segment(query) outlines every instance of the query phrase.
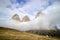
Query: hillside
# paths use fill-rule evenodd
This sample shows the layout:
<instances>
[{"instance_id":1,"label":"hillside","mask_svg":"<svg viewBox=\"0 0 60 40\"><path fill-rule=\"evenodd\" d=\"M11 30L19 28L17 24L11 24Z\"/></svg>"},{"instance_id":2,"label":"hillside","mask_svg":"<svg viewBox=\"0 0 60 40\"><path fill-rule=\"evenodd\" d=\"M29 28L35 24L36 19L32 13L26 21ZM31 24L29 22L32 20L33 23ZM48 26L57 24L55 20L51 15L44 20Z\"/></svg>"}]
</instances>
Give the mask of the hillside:
<instances>
[{"instance_id":1,"label":"hillside","mask_svg":"<svg viewBox=\"0 0 60 40\"><path fill-rule=\"evenodd\" d=\"M0 40L59 40L59 38L54 38L50 37L50 38L45 36L39 35L28 33L15 30L11 29L5 28L0 27Z\"/></svg>"}]
</instances>

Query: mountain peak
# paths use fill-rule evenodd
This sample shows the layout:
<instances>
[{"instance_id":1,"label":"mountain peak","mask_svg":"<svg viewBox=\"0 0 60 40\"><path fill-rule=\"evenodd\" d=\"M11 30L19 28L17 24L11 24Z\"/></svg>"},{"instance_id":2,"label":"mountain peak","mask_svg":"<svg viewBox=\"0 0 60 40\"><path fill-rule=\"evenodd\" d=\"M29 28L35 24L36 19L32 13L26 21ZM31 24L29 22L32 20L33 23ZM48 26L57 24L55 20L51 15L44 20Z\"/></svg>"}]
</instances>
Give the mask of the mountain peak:
<instances>
[{"instance_id":1,"label":"mountain peak","mask_svg":"<svg viewBox=\"0 0 60 40\"><path fill-rule=\"evenodd\" d=\"M24 16L22 20L22 22L25 22L30 21L29 17L28 16Z\"/></svg>"},{"instance_id":2,"label":"mountain peak","mask_svg":"<svg viewBox=\"0 0 60 40\"><path fill-rule=\"evenodd\" d=\"M36 18L43 15L43 13L42 12L38 12L35 17Z\"/></svg>"},{"instance_id":3,"label":"mountain peak","mask_svg":"<svg viewBox=\"0 0 60 40\"><path fill-rule=\"evenodd\" d=\"M12 19L19 21L20 21L19 15L18 14L14 14L12 17Z\"/></svg>"}]
</instances>

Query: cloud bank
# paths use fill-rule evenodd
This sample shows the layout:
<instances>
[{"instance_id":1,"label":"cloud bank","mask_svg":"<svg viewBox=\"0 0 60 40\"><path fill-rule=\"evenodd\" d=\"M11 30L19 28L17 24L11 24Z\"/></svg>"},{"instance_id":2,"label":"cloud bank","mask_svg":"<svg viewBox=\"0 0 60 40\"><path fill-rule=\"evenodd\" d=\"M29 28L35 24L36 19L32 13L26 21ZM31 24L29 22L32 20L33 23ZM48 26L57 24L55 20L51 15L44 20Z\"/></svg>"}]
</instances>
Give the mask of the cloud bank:
<instances>
[{"instance_id":1,"label":"cloud bank","mask_svg":"<svg viewBox=\"0 0 60 40\"><path fill-rule=\"evenodd\" d=\"M45 10L41 12L45 14L44 15L37 18L36 19L29 22L21 22L23 23L16 21L15 21L12 19L8 20L6 24L4 25L5 27L14 29L22 31L35 30L56 30L58 28L56 27L58 23L59 25L60 23L60 16L59 18L60 14L60 7L59 2L57 3L58 2L55 3L51 6L50 6ZM7 26L7 24L8 24L8 25Z\"/></svg>"},{"instance_id":2,"label":"cloud bank","mask_svg":"<svg viewBox=\"0 0 60 40\"><path fill-rule=\"evenodd\" d=\"M9 1L8 2L5 1L2 1L2 0L0 2L1 3L1 6L0 6L0 12L4 13L2 14L3 15L3 14L8 14L10 16L7 19L4 19L5 16L3 17L1 16L2 18L0 19L0 26L7 27L7 28L12 28L12 29L20 30L20 31L28 31L28 30L55 30L55 29L58 29L55 27L55 25L60 27L59 24L60 24L60 17L59 17L60 16L60 1L57 2L53 2L52 6L51 3L49 2L50 3L50 6L48 7L46 5L49 5L47 4L48 3L48 1L45 0L45 1L44 0L42 1L39 0L37 1L37 0L33 0L33 1L31 1L31 3L29 1L28 4L24 5L24 7L20 8L17 9L17 8L15 8L16 7L16 5L13 5L11 4L11 2ZM44 13L44 15L37 18L38 18L29 22L23 22L22 24L21 22L15 21L11 19L12 15L14 15L16 13L19 14L22 19L23 16L28 15L32 20L34 17L33 17L35 15L35 13L37 13L38 11L41 11L41 9L44 9L44 10L41 12ZM7 5L9 5L9 4L12 5L12 8L6 8ZM43 7L41 7L42 4L44 6L44 8ZM44 9L45 8L45 6L48 8ZM44 3L41 3L41 2L44 2ZM53 0L53 1L55 1L55 0ZM37 4L36 2L38 2ZM31 13L32 15L30 15ZM32 13L34 13L32 14ZM52 0L51 0L52 1ZM8 2L9 2L9 3ZM4 4L5 3L5 4ZM41 3L41 4L40 3ZM36 5L35 5L36 4ZM1 14L1 13L0 13ZM34 15L33 14L34 14ZM3 20L3 21L2 21ZM6 20L6 21L5 21Z\"/></svg>"},{"instance_id":3,"label":"cloud bank","mask_svg":"<svg viewBox=\"0 0 60 40\"><path fill-rule=\"evenodd\" d=\"M37 12L40 11L44 10L46 8L51 5L52 5L52 2L51 2L47 0L0 0L0 12L4 12L4 14L6 14L11 17L12 15L16 13L20 15L21 18L25 16L26 15L28 15L32 21L34 18L34 14L35 16Z\"/></svg>"}]
</instances>

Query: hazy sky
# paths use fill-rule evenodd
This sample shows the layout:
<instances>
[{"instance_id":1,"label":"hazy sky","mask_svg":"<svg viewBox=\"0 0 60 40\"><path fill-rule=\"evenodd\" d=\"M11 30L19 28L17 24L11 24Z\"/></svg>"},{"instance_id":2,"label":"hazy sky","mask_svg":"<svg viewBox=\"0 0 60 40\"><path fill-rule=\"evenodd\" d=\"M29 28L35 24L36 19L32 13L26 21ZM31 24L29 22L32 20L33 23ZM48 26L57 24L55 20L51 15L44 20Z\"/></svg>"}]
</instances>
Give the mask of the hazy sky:
<instances>
[{"instance_id":1,"label":"hazy sky","mask_svg":"<svg viewBox=\"0 0 60 40\"><path fill-rule=\"evenodd\" d=\"M29 16L31 20L35 18L34 17L36 14L37 13L44 10L50 6L54 3L56 2L60 2L60 0L0 0L0 23L1 25L4 21L5 23L7 19L8 20L11 16L12 18L12 15L17 14L19 14L20 19L21 18L25 16L26 15L28 15Z\"/></svg>"},{"instance_id":2,"label":"hazy sky","mask_svg":"<svg viewBox=\"0 0 60 40\"><path fill-rule=\"evenodd\" d=\"M60 0L0 0L0 20L4 19L8 18L7 19L14 14L16 14L16 13L20 15L20 19L21 18L26 15L28 15L30 18L31 19L35 18L34 17L35 14L36 16L36 13L45 9L50 6L55 2L59 2Z\"/></svg>"}]
</instances>

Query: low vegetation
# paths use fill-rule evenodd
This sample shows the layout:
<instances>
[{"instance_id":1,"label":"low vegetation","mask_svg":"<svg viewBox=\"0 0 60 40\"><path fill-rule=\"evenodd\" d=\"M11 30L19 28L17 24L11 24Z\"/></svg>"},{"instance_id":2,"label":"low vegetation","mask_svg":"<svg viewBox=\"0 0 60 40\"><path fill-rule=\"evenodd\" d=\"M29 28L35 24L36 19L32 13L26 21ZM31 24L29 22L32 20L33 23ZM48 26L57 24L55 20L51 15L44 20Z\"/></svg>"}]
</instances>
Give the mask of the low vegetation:
<instances>
[{"instance_id":1,"label":"low vegetation","mask_svg":"<svg viewBox=\"0 0 60 40\"><path fill-rule=\"evenodd\" d=\"M0 27L0 40L60 40L60 38L56 38L44 36L35 34L24 32L19 31L12 29L4 28Z\"/></svg>"}]
</instances>

